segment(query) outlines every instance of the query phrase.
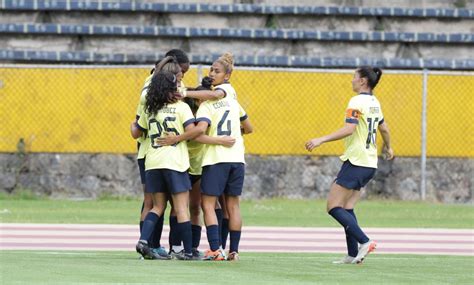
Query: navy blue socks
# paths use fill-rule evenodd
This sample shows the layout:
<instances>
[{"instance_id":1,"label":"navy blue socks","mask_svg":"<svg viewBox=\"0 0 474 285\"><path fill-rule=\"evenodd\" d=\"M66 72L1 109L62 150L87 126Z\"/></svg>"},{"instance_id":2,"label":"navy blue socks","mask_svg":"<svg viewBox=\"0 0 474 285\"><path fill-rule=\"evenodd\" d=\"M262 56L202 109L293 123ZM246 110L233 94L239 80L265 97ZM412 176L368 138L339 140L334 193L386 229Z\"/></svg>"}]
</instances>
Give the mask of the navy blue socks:
<instances>
[{"instance_id":1,"label":"navy blue socks","mask_svg":"<svg viewBox=\"0 0 474 285\"><path fill-rule=\"evenodd\" d=\"M357 240L353 237L345 230L346 236L346 242L348 251L348 255L352 257L356 257L358 253L358 244ZM347 212L353 216L357 224L357 219L353 209L346 209Z\"/></svg>"},{"instance_id":2,"label":"navy blue socks","mask_svg":"<svg viewBox=\"0 0 474 285\"><path fill-rule=\"evenodd\" d=\"M215 212L218 224L219 238L221 238L222 229L223 213L222 209L215 209ZM220 244L222 244L222 240L221 239Z\"/></svg>"},{"instance_id":3,"label":"navy blue socks","mask_svg":"<svg viewBox=\"0 0 474 285\"><path fill-rule=\"evenodd\" d=\"M210 250L213 251L214 251L218 250L220 245L220 241L218 229L218 225L210 225L206 227L206 231L208 240L210 246Z\"/></svg>"},{"instance_id":4,"label":"navy blue socks","mask_svg":"<svg viewBox=\"0 0 474 285\"><path fill-rule=\"evenodd\" d=\"M164 220L164 216L160 216L157 222L156 222L154 230L149 243L151 248L158 248L161 246L160 242L162 234Z\"/></svg>"},{"instance_id":5,"label":"navy blue socks","mask_svg":"<svg viewBox=\"0 0 474 285\"><path fill-rule=\"evenodd\" d=\"M344 209L341 207L336 207L327 212L342 225L347 233L356 239L358 243L362 244L368 242L369 238L365 235L358 225L354 217Z\"/></svg>"},{"instance_id":6,"label":"navy blue socks","mask_svg":"<svg viewBox=\"0 0 474 285\"><path fill-rule=\"evenodd\" d=\"M150 238L154 230L155 226L155 225L159 219L159 216L153 212L149 212L143 222L143 226L140 237L140 240L148 241Z\"/></svg>"},{"instance_id":7,"label":"navy blue socks","mask_svg":"<svg viewBox=\"0 0 474 285\"><path fill-rule=\"evenodd\" d=\"M192 240L191 225L191 221L181 223L177 223L175 227L176 235L180 245L182 240L183 244L185 254L192 254Z\"/></svg>"},{"instance_id":8,"label":"navy blue socks","mask_svg":"<svg viewBox=\"0 0 474 285\"><path fill-rule=\"evenodd\" d=\"M176 232L176 226L178 223L177 216L171 216L170 214L169 219L169 224L170 228L169 235L169 241L170 249L174 246L180 246L181 244Z\"/></svg>"},{"instance_id":9,"label":"navy blue socks","mask_svg":"<svg viewBox=\"0 0 474 285\"><path fill-rule=\"evenodd\" d=\"M198 225L192 225L191 232L192 230L192 247L194 248L198 248L200 243L201 237L201 233L202 227Z\"/></svg>"},{"instance_id":10,"label":"navy blue socks","mask_svg":"<svg viewBox=\"0 0 474 285\"><path fill-rule=\"evenodd\" d=\"M230 234L230 244L229 253L236 252L238 252L239 244L241 236L241 231L232 231L231 229Z\"/></svg>"},{"instance_id":11,"label":"navy blue socks","mask_svg":"<svg viewBox=\"0 0 474 285\"><path fill-rule=\"evenodd\" d=\"M221 234L221 240L222 248L225 249L228 235L229 233L229 219L224 218L223 220L222 218L222 226L220 234Z\"/></svg>"}]
</instances>

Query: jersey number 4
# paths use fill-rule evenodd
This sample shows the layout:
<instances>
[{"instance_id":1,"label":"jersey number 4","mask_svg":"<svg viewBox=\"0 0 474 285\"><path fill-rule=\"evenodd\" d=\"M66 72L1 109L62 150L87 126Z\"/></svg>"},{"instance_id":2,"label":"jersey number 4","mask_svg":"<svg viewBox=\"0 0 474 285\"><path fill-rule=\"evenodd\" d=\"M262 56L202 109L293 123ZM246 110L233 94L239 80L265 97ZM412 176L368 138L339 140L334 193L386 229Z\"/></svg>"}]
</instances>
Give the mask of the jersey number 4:
<instances>
[{"instance_id":1,"label":"jersey number 4","mask_svg":"<svg viewBox=\"0 0 474 285\"><path fill-rule=\"evenodd\" d=\"M230 136L231 134L231 121L229 120L227 120L228 115L230 111L228 110L226 110L222 117L217 126L217 135L225 135ZM227 130L223 130L223 127L225 123L226 125Z\"/></svg>"},{"instance_id":2,"label":"jersey number 4","mask_svg":"<svg viewBox=\"0 0 474 285\"><path fill-rule=\"evenodd\" d=\"M176 118L174 117L166 117L163 121L163 125L159 124L161 123L155 119L150 119L149 124L149 130L153 129L152 128L152 124L155 124L158 133L154 134L150 134L151 146L154 148L158 148L162 146L160 145L155 143L155 139L161 137L164 130L167 133L174 133L175 135L179 135L179 132L174 128L172 128L168 126L168 122L171 122L176 120ZM176 146L178 144L177 143L172 145L172 146Z\"/></svg>"},{"instance_id":3,"label":"jersey number 4","mask_svg":"<svg viewBox=\"0 0 474 285\"><path fill-rule=\"evenodd\" d=\"M366 149L369 149L370 144L373 143L375 146L376 140L376 135L379 118L377 117L372 120L372 118L367 118L368 128L368 134L366 142Z\"/></svg>"}]
</instances>

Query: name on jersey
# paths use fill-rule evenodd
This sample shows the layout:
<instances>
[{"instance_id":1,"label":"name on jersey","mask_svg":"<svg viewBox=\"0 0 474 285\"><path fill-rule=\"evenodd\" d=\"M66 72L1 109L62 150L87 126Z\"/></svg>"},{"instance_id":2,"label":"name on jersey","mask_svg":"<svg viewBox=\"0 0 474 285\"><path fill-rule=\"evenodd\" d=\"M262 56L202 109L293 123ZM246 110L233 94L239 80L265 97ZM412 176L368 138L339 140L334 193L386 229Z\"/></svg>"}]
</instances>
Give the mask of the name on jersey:
<instances>
[{"instance_id":1,"label":"name on jersey","mask_svg":"<svg viewBox=\"0 0 474 285\"><path fill-rule=\"evenodd\" d=\"M374 114L374 113L378 113L380 112L379 107L370 107L369 109L369 113Z\"/></svg>"},{"instance_id":2,"label":"name on jersey","mask_svg":"<svg viewBox=\"0 0 474 285\"><path fill-rule=\"evenodd\" d=\"M174 107L164 107L160 109L159 112L162 113L176 114L176 108Z\"/></svg>"},{"instance_id":3,"label":"name on jersey","mask_svg":"<svg viewBox=\"0 0 474 285\"><path fill-rule=\"evenodd\" d=\"M218 101L212 104L212 106L216 109L217 109L225 107L230 107L230 103L227 101Z\"/></svg>"}]
</instances>

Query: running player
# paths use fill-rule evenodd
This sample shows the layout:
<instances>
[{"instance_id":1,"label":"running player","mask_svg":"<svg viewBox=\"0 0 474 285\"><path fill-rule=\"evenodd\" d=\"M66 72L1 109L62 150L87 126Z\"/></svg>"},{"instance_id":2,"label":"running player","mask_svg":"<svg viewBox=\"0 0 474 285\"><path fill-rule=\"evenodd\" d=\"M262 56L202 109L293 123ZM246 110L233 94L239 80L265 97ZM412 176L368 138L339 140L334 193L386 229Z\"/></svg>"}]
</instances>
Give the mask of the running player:
<instances>
[{"instance_id":1,"label":"running player","mask_svg":"<svg viewBox=\"0 0 474 285\"><path fill-rule=\"evenodd\" d=\"M189 167L189 158L186 142L170 146L162 146L155 140L165 133L172 133L183 136L183 140L193 139L203 133L200 129L196 128L194 124L195 119L188 105L176 99L174 94L177 90L178 81L176 75L167 71L155 72L149 86L146 97L146 107L138 122L132 123L131 132L133 137L138 138L146 130L150 139L150 146L147 152L147 158L145 162L146 176L146 191L153 194L153 207L145 218L140 238L136 246L137 251L146 259L164 259L159 255L154 253L149 246L148 241L155 228L155 224L164 213L167 201L167 193L171 194L173 205L177 215L176 235L183 244L184 250L176 258L184 260L192 260L192 247L191 226L188 207L190 183L187 171Z\"/></svg>"},{"instance_id":2,"label":"running player","mask_svg":"<svg viewBox=\"0 0 474 285\"><path fill-rule=\"evenodd\" d=\"M330 189L327 201L327 212L344 227L346 234L346 240L349 254L336 263L361 263L366 256L376 248L376 243L368 238L358 225L354 210L355 205L360 197L360 189L366 185L375 175L378 161L376 143L377 128L381 133L384 144L382 151L385 158L389 160L393 158L393 151L391 147L389 130L383 116L381 107L379 102L372 92L381 78L382 72L379 68L361 67L355 71L352 83L353 91L358 94L351 98L347 107L344 127L328 135L312 139L306 143L305 147L309 152L327 142L344 139L345 145L345 151L341 158L344 162L335 180Z\"/></svg>"}]
</instances>

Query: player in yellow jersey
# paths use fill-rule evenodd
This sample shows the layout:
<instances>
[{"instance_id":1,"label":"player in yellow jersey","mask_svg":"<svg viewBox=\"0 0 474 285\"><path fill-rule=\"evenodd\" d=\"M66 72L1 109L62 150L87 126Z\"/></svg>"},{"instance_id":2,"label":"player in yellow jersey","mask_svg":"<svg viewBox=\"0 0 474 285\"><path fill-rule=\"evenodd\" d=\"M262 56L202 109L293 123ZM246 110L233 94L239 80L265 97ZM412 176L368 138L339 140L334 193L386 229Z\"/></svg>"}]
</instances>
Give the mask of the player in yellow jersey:
<instances>
[{"instance_id":1,"label":"player in yellow jersey","mask_svg":"<svg viewBox=\"0 0 474 285\"><path fill-rule=\"evenodd\" d=\"M189 167L189 156L186 142L179 143L171 146L162 146L156 141L166 133L178 134L186 141L202 134L204 132L194 126L195 119L188 105L176 99L174 94L177 90L177 77L172 72L160 71L154 73L147 92L145 110L141 115L139 121L131 125L132 137L137 138L147 131L150 138L150 146L147 151L145 164L146 174L146 191L153 194L153 207L145 218L139 241L136 246L137 251L146 259L164 259L159 255L154 253L148 245L148 241L155 228L155 224L164 213L167 201L167 193L172 195L173 206L177 215L176 235L183 242L184 250L175 257L179 259L188 260L192 259L192 253L191 226L188 207L190 183L187 171Z\"/></svg>"},{"instance_id":2,"label":"player in yellow jersey","mask_svg":"<svg viewBox=\"0 0 474 285\"><path fill-rule=\"evenodd\" d=\"M389 160L393 158L393 151L391 146L389 129L384 119L381 107L379 102L372 92L381 78L382 72L379 68L361 67L355 71L352 83L353 91L358 94L351 99L346 110L345 123L344 127L328 135L312 139L306 143L306 148L309 152L327 142L344 139L345 145L345 152L340 158L344 162L335 180L330 189L327 202L327 212L344 227L346 234L346 241L349 253L341 260L334 263L361 263L366 256L375 249L376 243L368 238L358 225L354 210L355 205L360 197L360 189L366 185L374 176L377 168L377 159L376 136L377 128L380 132L384 143L382 151L385 159Z\"/></svg>"},{"instance_id":3,"label":"player in yellow jersey","mask_svg":"<svg viewBox=\"0 0 474 285\"><path fill-rule=\"evenodd\" d=\"M203 259L212 260L222 260L226 258L221 246L221 241L215 209L218 197L224 193L226 197L225 202L229 217L230 247L228 260L239 260L238 249L240 240L242 221L239 207L245 172L244 147L241 126L245 133L252 133L252 127L245 112L236 100L235 90L231 87L229 82L233 69L233 56L229 53L225 53L213 63L210 69L209 76L212 80L212 84L215 88L209 91L184 91L181 95L208 101L202 102L196 116L198 123L197 127L205 129L210 137L231 136L236 139L235 144L229 148L217 145L207 145L202 163L203 169L201 181L202 205L210 249L206 253Z\"/></svg>"},{"instance_id":4,"label":"player in yellow jersey","mask_svg":"<svg viewBox=\"0 0 474 285\"><path fill-rule=\"evenodd\" d=\"M188 141L188 147L190 162L190 167L189 171L192 187L190 194L190 208L192 228L193 246L193 257L200 257L201 255L198 249L201 237L201 223L200 219L201 207L201 193L200 186L202 171L202 162L205 150L205 144L199 142L199 141L211 144L218 144L230 147L235 143L235 139L229 136L223 136L214 138L202 135L196 140ZM185 102L189 105L195 115L200 104L200 100L189 98L185 98ZM204 77L202 80L201 85L192 90L211 90L211 81L209 77ZM222 220L222 210L220 208L215 210L219 220L219 212L220 214L220 220Z\"/></svg>"}]
</instances>

